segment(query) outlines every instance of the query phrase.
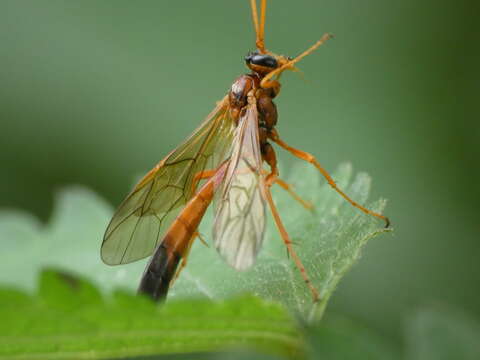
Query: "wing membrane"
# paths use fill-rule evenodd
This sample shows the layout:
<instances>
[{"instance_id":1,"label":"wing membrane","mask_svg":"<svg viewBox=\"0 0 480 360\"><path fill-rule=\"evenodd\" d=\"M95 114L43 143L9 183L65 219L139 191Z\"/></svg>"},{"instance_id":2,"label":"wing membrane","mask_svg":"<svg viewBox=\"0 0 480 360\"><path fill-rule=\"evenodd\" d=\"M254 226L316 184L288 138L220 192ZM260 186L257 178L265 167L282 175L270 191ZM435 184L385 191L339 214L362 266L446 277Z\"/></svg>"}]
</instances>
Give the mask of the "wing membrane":
<instances>
[{"instance_id":1,"label":"wing membrane","mask_svg":"<svg viewBox=\"0 0 480 360\"><path fill-rule=\"evenodd\" d=\"M192 196L192 182L196 174L208 168L215 169L225 157L230 149L233 135L233 124L229 116L227 98L224 98L207 118L187 140L175 150L168 155L143 178L119 207L113 217L105 233L101 251L102 260L108 264L113 265L129 263L151 255L166 231L181 209Z\"/></svg>"},{"instance_id":2,"label":"wing membrane","mask_svg":"<svg viewBox=\"0 0 480 360\"><path fill-rule=\"evenodd\" d=\"M265 227L265 188L263 176L261 172L262 164L258 133L258 116L256 104L252 103L248 107L245 115L241 118L235 134L234 145L231 158L222 187L220 192L214 225L213 234L215 245L220 254L230 265L239 270L244 270L251 266L254 262L262 244Z\"/></svg>"}]
</instances>

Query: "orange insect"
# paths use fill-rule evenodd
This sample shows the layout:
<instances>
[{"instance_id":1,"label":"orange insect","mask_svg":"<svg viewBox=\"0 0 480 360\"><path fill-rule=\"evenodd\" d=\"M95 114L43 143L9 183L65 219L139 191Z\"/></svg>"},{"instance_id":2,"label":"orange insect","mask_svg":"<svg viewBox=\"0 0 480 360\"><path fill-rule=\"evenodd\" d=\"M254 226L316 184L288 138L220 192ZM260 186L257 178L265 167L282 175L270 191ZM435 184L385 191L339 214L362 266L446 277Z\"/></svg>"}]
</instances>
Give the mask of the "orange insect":
<instances>
[{"instance_id":1,"label":"orange insect","mask_svg":"<svg viewBox=\"0 0 480 360\"><path fill-rule=\"evenodd\" d=\"M137 185L116 211L106 230L101 249L102 260L109 265L125 264L153 255L145 271L138 291L157 300L166 297L169 288L184 266L191 246L198 234L197 229L207 208L215 196L216 204L213 231L213 239L216 249L229 265L242 271L253 265L264 238L266 207L270 208L276 225L289 253L310 291L315 302L320 298L292 244L271 196L270 187L276 183L289 192L305 206L310 205L303 201L291 190L290 186L278 178L276 155L271 143L275 143L297 157L310 163L318 169L328 182L343 198L365 213L384 220L389 227L388 218L365 208L351 199L337 186L328 173L311 154L291 147L281 139L275 127L277 120L277 110L273 100L280 92L279 78L284 71L296 69L294 65L329 39L332 35L326 34L311 47L293 59L272 53L265 48L264 37L265 16L267 0L261 0L261 13L258 19L256 0L250 0L256 36L256 49L244 58L250 72L236 79L228 93L188 139L156 165ZM263 169L263 161L271 168L269 172ZM197 191L200 180L207 180Z\"/></svg>"}]
</instances>

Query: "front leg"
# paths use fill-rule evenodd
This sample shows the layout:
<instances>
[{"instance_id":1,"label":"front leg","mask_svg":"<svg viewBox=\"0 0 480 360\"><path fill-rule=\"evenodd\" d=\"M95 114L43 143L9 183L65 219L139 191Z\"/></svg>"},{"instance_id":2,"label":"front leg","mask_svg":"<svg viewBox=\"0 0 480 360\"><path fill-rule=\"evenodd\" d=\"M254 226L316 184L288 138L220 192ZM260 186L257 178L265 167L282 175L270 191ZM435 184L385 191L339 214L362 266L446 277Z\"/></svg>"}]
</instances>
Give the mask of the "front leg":
<instances>
[{"instance_id":1,"label":"front leg","mask_svg":"<svg viewBox=\"0 0 480 360\"><path fill-rule=\"evenodd\" d=\"M271 80L266 77L261 81L260 86L261 88L266 89L272 89L273 93L273 97L275 97L279 94L281 87L281 85L279 81L277 80Z\"/></svg>"},{"instance_id":2,"label":"front leg","mask_svg":"<svg viewBox=\"0 0 480 360\"><path fill-rule=\"evenodd\" d=\"M267 187L271 187L274 184L276 184L286 191L307 210L312 210L313 206L310 202L302 199L299 195L295 193L291 185L284 181L279 178L279 171L277 165L276 155L274 150L270 143L265 143L263 149L266 149L262 152L263 160L269 165L271 169L270 173L267 174L265 184L266 182ZM262 173L267 173L267 170Z\"/></svg>"},{"instance_id":3,"label":"front leg","mask_svg":"<svg viewBox=\"0 0 480 360\"><path fill-rule=\"evenodd\" d=\"M383 220L386 224L387 229L390 225L390 220L385 216L368 209L353 200L344 192L338 187L330 175L320 164L312 154L303 151L295 148L289 145L282 140L280 138L276 129L273 129L268 135L269 138L277 144L295 156L314 165L317 169L325 178L331 187L353 206L357 208L363 212L370 215Z\"/></svg>"}]
</instances>

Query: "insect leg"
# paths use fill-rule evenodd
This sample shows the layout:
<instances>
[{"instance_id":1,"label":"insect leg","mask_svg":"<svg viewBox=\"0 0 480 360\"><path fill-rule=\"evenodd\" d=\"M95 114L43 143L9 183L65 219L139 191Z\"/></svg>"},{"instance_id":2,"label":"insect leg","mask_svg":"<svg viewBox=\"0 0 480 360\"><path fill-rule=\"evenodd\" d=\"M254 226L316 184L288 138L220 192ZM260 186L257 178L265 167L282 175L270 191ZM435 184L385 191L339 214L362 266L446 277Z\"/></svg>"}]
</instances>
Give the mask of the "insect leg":
<instances>
[{"instance_id":1,"label":"insect leg","mask_svg":"<svg viewBox=\"0 0 480 360\"><path fill-rule=\"evenodd\" d=\"M346 195L336 184L329 174L311 154L298 149L292 147L279 138L278 132L274 128L269 134L269 138L283 148L288 151L295 156L314 165L317 169L325 178L331 187L353 206L365 213L378 218L384 220L386 224L387 229L390 225L390 220L385 216L370 210L359 204Z\"/></svg>"},{"instance_id":2,"label":"insect leg","mask_svg":"<svg viewBox=\"0 0 480 360\"><path fill-rule=\"evenodd\" d=\"M287 192L307 210L311 210L313 209L313 205L312 203L301 198L298 194L293 191L293 187L289 184L279 178L276 178L274 182Z\"/></svg>"},{"instance_id":3,"label":"insect leg","mask_svg":"<svg viewBox=\"0 0 480 360\"><path fill-rule=\"evenodd\" d=\"M276 177L273 181L273 183L278 185L283 189L286 191L307 210L312 210L314 206L313 205L312 203L308 201L303 199L293 190L293 186L278 177ZM262 171L263 175L268 175L268 171Z\"/></svg>"},{"instance_id":4,"label":"insect leg","mask_svg":"<svg viewBox=\"0 0 480 360\"><path fill-rule=\"evenodd\" d=\"M203 171L196 173L192 181L191 193L193 196L196 192L196 190L200 181L204 179L207 179L212 177L216 174L217 170L203 170Z\"/></svg>"},{"instance_id":5,"label":"insect leg","mask_svg":"<svg viewBox=\"0 0 480 360\"><path fill-rule=\"evenodd\" d=\"M219 177L220 178L222 177L226 167L226 161L224 161L217 169L211 170L204 170L199 172L195 174L192 180L191 191L192 196L196 194L196 192L199 182L204 179L209 179L215 176Z\"/></svg>"},{"instance_id":6,"label":"insect leg","mask_svg":"<svg viewBox=\"0 0 480 360\"><path fill-rule=\"evenodd\" d=\"M189 242L189 243L183 255L182 254L182 259L180 264L174 276L170 282L169 287L170 288L172 287L175 282L178 278L182 270L186 267L187 263L187 259L190 253L191 247L196 237L198 237L204 242L201 237L198 231L196 231L193 235Z\"/></svg>"},{"instance_id":7,"label":"insect leg","mask_svg":"<svg viewBox=\"0 0 480 360\"><path fill-rule=\"evenodd\" d=\"M208 248L210 247L206 240L204 238L201 234L201 233L197 231L196 235L199 239L203 245L204 245Z\"/></svg>"},{"instance_id":8,"label":"insect leg","mask_svg":"<svg viewBox=\"0 0 480 360\"><path fill-rule=\"evenodd\" d=\"M298 268L303 279L307 285L312 295L313 301L315 303L320 301L320 295L317 289L313 286L304 266L300 259L293 248L291 240L282 222L277 209L273 201L269 187L265 187L265 192L267 201L269 205L276 225L291 257L292 257L297 268Z\"/></svg>"},{"instance_id":9,"label":"insect leg","mask_svg":"<svg viewBox=\"0 0 480 360\"><path fill-rule=\"evenodd\" d=\"M263 78L260 84L261 88L268 88L273 86L275 80L270 80L274 77L277 77L284 71L288 69L295 69L294 65L299 62L303 58L311 53L323 44L329 39L333 37L332 35L327 33L322 36L320 40L319 40L308 49L293 59L287 62L283 65L271 72Z\"/></svg>"},{"instance_id":10,"label":"insect leg","mask_svg":"<svg viewBox=\"0 0 480 360\"><path fill-rule=\"evenodd\" d=\"M262 154L263 160L271 167L271 171L266 177L266 184L269 188L275 183L277 184L286 191L296 200L303 206L308 210L312 210L313 205L307 201L304 200L294 192L291 185L282 180L278 178L279 173L277 165L277 161L275 152L273 148L269 143L265 142L262 147ZM264 174L268 173L265 170Z\"/></svg>"},{"instance_id":11,"label":"insect leg","mask_svg":"<svg viewBox=\"0 0 480 360\"><path fill-rule=\"evenodd\" d=\"M186 249L184 254L182 256L182 260L176 273L174 277L171 281L168 287L172 287L175 281L176 281L180 274L182 270L186 267L187 263L187 259L190 253L191 247L193 244L194 240L198 237L198 238L201 242L201 243L207 247L209 247L208 243L206 241L203 237L198 230L193 234L193 235Z\"/></svg>"}]
</instances>

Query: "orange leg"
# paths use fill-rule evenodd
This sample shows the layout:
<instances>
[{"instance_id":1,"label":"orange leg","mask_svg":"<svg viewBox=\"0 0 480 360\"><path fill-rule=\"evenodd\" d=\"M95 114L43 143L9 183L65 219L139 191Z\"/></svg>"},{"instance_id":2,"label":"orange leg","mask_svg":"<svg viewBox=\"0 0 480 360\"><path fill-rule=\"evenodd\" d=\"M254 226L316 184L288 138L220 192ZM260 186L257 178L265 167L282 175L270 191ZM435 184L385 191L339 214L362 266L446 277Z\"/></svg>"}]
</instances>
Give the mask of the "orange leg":
<instances>
[{"instance_id":1,"label":"orange leg","mask_svg":"<svg viewBox=\"0 0 480 360\"><path fill-rule=\"evenodd\" d=\"M279 178L274 179L274 183L278 184L280 187L286 191L307 210L311 210L313 209L313 205L312 203L301 198L298 194L293 191L292 186Z\"/></svg>"},{"instance_id":2,"label":"orange leg","mask_svg":"<svg viewBox=\"0 0 480 360\"><path fill-rule=\"evenodd\" d=\"M314 205L310 202L301 198L293 189L292 185L286 182L275 175L264 170L262 174L270 176L274 175L274 177L272 181L271 180L272 184L265 184L269 187L271 187L271 185L276 184L286 191L307 210L312 210Z\"/></svg>"},{"instance_id":3,"label":"orange leg","mask_svg":"<svg viewBox=\"0 0 480 360\"><path fill-rule=\"evenodd\" d=\"M182 270L186 267L187 263L187 259L190 253L191 247L194 241L197 236L204 242L204 241L200 236L200 235L197 230L191 238L184 253L183 255L182 253L182 260L175 274L175 275L170 282L169 287L171 288L176 280L177 280Z\"/></svg>"},{"instance_id":4,"label":"orange leg","mask_svg":"<svg viewBox=\"0 0 480 360\"><path fill-rule=\"evenodd\" d=\"M311 282L304 266L300 259L293 248L291 240L282 222L271 195L270 188L273 183L277 183L286 190L306 207L306 203L292 191L289 185L278 178L278 171L276 157L273 147L269 144L265 142L263 149L263 159L267 162L271 169L271 172L267 175L265 183L266 183L265 190L267 201L269 205L277 227L290 255L294 261L301 274L302 277L312 293L313 302L319 302L320 296L318 292Z\"/></svg>"},{"instance_id":5,"label":"orange leg","mask_svg":"<svg viewBox=\"0 0 480 360\"><path fill-rule=\"evenodd\" d=\"M206 170L196 173L192 181L191 192L191 193L193 196L196 192L198 185L201 180L207 179L212 177L216 174L217 170Z\"/></svg>"},{"instance_id":6,"label":"orange leg","mask_svg":"<svg viewBox=\"0 0 480 360\"><path fill-rule=\"evenodd\" d=\"M203 245L204 245L208 248L210 247L209 245L201 234L201 233L197 231L197 233L195 234L199 239Z\"/></svg>"},{"instance_id":7,"label":"orange leg","mask_svg":"<svg viewBox=\"0 0 480 360\"><path fill-rule=\"evenodd\" d=\"M201 242L206 246L209 247L209 245L198 231L196 231L193 235L189 243L185 252L182 256L182 260L177 271L176 272L169 285L169 287L173 286L174 282L177 280L180 275L181 271L186 267L187 263L187 259L190 253L191 248L194 241L197 236Z\"/></svg>"},{"instance_id":8,"label":"orange leg","mask_svg":"<svg viewBox=\"0 0 480 360\"><path fill-rule=\"evenodd\" d=\"M280 146L291 153L295 156L314 165L325 178L331 187L336 191L346 200L353 206L365 213L378 218L384 220L387 228L390 226L390 222L387 217L378 213L372 211L359 204L348 197L336 184L329 174L320 164L315 158L314 156L306 152L297 149L290 146L280 139L276 130L274 130L268 135L272 140Z\"/></svg>"},{"instance_id":9,"label":"orange leg","mask_svg":"<svg viewBox=\"0 0 480 360\"><path fill-rule=\"evenodd\" d=\"M313 205L307 201L304 200L294 192L291 185L282 180L278 178L279 173L277 165L277 161L275 152L273 148L268 142L263 145L263 155L262 153L263 160L267 162L271 169L271 172L267 175L265 180L267 187L271 187L275 183L277 184L285 190L296 200L303 206L308 210L312 210Z\"/></svg>"},{"instance_id":10,"label":"orange leg","mask_svg":"<svg viewBox=\"0 0 480 360\"><path fill-rule=\"evenodd\" d=\"M295 264L299 270L302 277L305 282L309 288L312 295L313 300L314 304L320 300L320 295L317 289L313 286L304 266L300 259L296 253L292 245L292 242L282 222L278 212L272 198L271 193L269 187L266 187L265 190L267 201L269 205L276 225L285 244L287 248L288 252L294 261Z\"/></svg>"},{"instance_id":11,"label":"orange leg","mask_svg":"<svg viewBox=\"0 0 480 360\"><path fill-rule=\"evenodd\" d=\"M306 56L314 51L323 44L329 39L333 37L333 35L327 33L322 36L317 42L308 49L304 51L304 52L293 59L287 62L283 65L272 71L261 80L260 86L263 88L269 88L277 86L276 81L271 79L276 76L278 78L282 72L288 69L295 69L294 65Z\"/></svg>"}]
</instances>

